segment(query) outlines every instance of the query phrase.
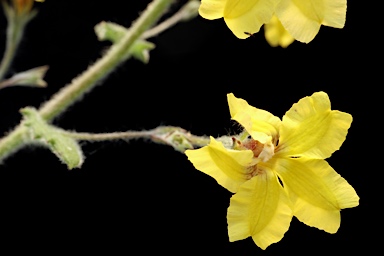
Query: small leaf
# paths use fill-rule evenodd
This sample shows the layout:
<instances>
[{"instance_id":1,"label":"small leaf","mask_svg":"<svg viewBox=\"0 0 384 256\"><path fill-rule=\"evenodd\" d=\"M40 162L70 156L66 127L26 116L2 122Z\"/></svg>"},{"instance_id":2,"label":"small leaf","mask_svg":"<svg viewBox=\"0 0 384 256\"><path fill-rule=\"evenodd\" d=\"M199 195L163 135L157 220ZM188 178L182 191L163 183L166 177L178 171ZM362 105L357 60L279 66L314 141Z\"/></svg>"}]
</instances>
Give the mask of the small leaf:
<instances>
[{"instance_id":1,"label":"small leaf","mask_svg":"<svg viewBox=\"0 0 384 256\"><path fill-rule=\"evenodd\" d=\"M94 29L99 41L111 41L112 43L116 43L127 33L128 29L123 26L120 25L115 23L102 21L94 27Z\"/></svg>"},{"instance_id":2,"label":"small leaf","mask_svg":"<svg viewBox=\"0 0 384 256\"><path fill-rule=\"evenodd\" d=\"M80 167L83 162L83 154L81 149L79 145L76 140L66 135L64 131L58 128L48 124L47 122L43 120L35 108L27 107L20 110L24 117L24 124L30 129L30 133L31 139L37 141L43 145L49 148L60 160L66 164L69 169Z\"/></svg>"}]
</instances>

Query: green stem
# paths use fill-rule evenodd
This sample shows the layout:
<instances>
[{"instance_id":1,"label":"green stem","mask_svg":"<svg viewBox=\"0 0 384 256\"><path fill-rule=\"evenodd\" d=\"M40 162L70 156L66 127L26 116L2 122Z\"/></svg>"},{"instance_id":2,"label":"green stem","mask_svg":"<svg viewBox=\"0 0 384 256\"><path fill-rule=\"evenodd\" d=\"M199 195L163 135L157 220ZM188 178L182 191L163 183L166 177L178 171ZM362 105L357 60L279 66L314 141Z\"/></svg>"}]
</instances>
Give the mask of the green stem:
<instances>
[{"instance_id":1,"label":"green stem","mask_svg":"<svg viewBox=\"0 0 384 256\"><path fill-rule=\"evenodd\" d=\"M13 60L15 55L16 49L20 41L21 40L16 40L17 37L21 37L22 33L23 32L19 32L20 36L14 36L9 34L15 34L13 33L9 33L8 31L7 35L8 34L6 42L6 47L0 66L0 81L3 80ZM12 28L16 26L9 26L7 31L11 30L15 30L16 29Z\"/></svg>"},{"instance_id":2,"label":"green stem","mask_svg":"<svg viewBox=\"0 0 384 256\"><path fill-rule=\"evenodd\" d=\"M81 99L84 94L89 91L101 80L107 76L123 62L129 57L129 50L136 40L152 25L157 21L174 0L154 0L136 21L119 42L111 46L108 52L92 66L82 74L73 80L71 84L67 85L40 108L39 113L45 120L50 121L64 111L72 104L78 100Z\"/></svg>"},{"instance_id":3,"label":"green stem","mask_svg":"<svg viewBox=\"0 0 384 256\"><path fill-rule=\"evenodd\" d=\"M141 39L147 39L156 36L180 22L183 21L187 21L197 16L198 14L198 9L200 5L200 0L190 0L169 18L149 29L142 34ZM100 41L108 40L114 43L118 42L125 34L128 29L116 23L103 21L95 26L95 31Z\"/></svg>"},{"instance_id":4,"label":"green stem","mask_svg":"<svg viewBox=\"0 0 384 256\"><path fill-rule=\"evenodd\" d=\"M159 24L143 33L142 37L143 39L147 39L155 36L159 34L180 22L181 21L185 21L191 19L196 16L197 16L198 12L198 8L200 5L200 1L190 0L177 12L169 18L165 20Z\"/></svg>"},{"instance_id":5,"label":"green stem","mask_svg":"<svg viewBox=\"0 0 384 256\"><path fill-rule=\"evenodd\" d=\"M84 94L92 89L100 80L104 78L120 65L124 61L129 57L129 50L134 43L142 34L146 30L155 23L175 0L153 0L147 7L147 8L133 24L124 37L117 43L113 45L105 55L91 66L83 73L72 81L72 83L66 86L57 93L39 109L39 113L45 120L50 121L60 114L76 101L82 98ZM26 133L26 129L22 126L19 126L0 141L0 160L7 156L9 151L14 151L22 146L25 142L22 135Z\"/></svg>"},{"instance_id":6,"label":"green stem","mask_svg":"<svg viewBox=\"0 0 384 256\"><path fill-rule=\"evenodd\" d=\"M14 129L14 131L10 133L5 137L0 140L0 164L3 159L4 159L10 155L15 152L23 146L23 143L25 143L28 141L27 136L26 137L28 131L26 127L21 122L20 125Z\"/></svg>"},{"instance_id":7,"label":"green stem","mask_svg":"<svg viewBox=\"0 0 384 256\"><path fill-rule=\"evenodd\" d=\"M74 139L82 141L99 141L122 140L138 139L143 138L149 138L153 135L153 131L126 131L128 132L124 132L102 133L85 133L69 132L65 132L64 134L73 138Z\"/></svg>"},{"instance_id":8,"label":"green stem","mask_svg":"<svg viewBox=\"0 0 384 256\"><path fill-rule=\"evenodd\" d=\"M98 133L96 134L90 133L64 132L65 135L77 140L94 141L119 140L118 139L126 140L137 139L149 139L156 143L165 144L173 147L177 150L183 152L187 149L190 149L207 145L210 141L208 137L204 136L199 136L193 135L186 130L179 127L169 126L160 126L154 129L145 131L130 131L124 132L102 133Z\"/></svg>"},{"instance_id":9,"label":"green stem","mask_svg":"<svg viewBox=\"0 0 384 256\"><path fill-rule=\"evenodd\" d=\"M203 136L199 136L191 134L188 137L188 139L191 143L192 144L197 147L202 147L208 145L210 141L209 137Z\"/></svg>"}]
</instances>

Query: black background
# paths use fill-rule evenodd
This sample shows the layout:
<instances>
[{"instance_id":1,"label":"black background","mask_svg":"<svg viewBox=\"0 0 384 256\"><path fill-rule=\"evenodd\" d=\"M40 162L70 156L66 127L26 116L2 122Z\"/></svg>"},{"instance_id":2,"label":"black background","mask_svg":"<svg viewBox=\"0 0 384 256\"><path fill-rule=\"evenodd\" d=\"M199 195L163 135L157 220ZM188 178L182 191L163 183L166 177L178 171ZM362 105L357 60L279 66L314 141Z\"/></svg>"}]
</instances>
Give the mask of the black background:
<instances>
[{"instance_id":1,"label":"black background","mask_svg":"<svg viewBox=\"0 0 384 256\"><path fill-rule=\"evenodd\" d=\"M2 246L10 246L16 251L23 249L41 252L98 252L140 255L152 253L177 254L194 253L220 255L263 255L325 253L330 255L371 248L375 245L371 229L379 228L374 207L369 209L373 194L381 193L372 183L382 169L375 148L380 139L379 118L373 112L378 109L374 97L377 84L372 77L373 70L368 68L374 55L367 54L371 49L362 35L367 26L360 22L360 11L357 2L349 1L346 26L342 29L322 27L319 34L310 44L294 43L286 49L269 47L261 32L246 40L238 40L224 24L223 20L208 21L199 17L189 22L179 24L151 40L156 46L147 65L131 59L121 66L81 101L52 122L62 128L84 132L105 132L150 129L160 125L180 126L198 135L220 136L236 131L236 126L230 119L226 98L229 92L247 100L251 105L267 110L280 117L298 100L317 91L327 91L332 103L332 108L353 114L354 121L343 146L328 161L356 190L361 199L358 207L342 211L341 227L334 236L307 226L294 218L288 231L282 240L263 251L255 245L251 239L230 243L227 235L226 212L231 194L206 175L194 169L185 156L169 147L141 141L122 142L82 143L86 158L82 168L68 171L49 150L38 148L25 148L3 161L0 167L0 231L3 237ZM98 41L93 31L94 25L103 20L129 26L150 1L80 1L48 0L43 4L36 4L40 14L29 24L18 53L11 69L11 73L42 65L51 66L45 78L49 85L46 89L14 87L0 90L0 133L5 134L20 121L19 109L25 106L38 106L99 58L101 53L108 48L109 43ZM0 15L0 50L4 50L5 18ZM173 13L184 1L178 1L167 15Z\"/></svg>"}]
</instances>

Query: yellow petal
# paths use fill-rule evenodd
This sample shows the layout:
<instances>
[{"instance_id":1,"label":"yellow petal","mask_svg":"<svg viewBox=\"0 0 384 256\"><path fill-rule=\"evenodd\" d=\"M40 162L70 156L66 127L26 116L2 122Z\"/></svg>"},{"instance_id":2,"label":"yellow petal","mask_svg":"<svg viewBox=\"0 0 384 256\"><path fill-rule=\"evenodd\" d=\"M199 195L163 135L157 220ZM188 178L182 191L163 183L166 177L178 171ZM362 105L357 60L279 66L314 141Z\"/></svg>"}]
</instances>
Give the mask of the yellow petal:
<instances>
[{"instance_id":1,"label":"yellow petal","mask_svg":"<svg viewBox=\"0 0 384 256\"><path fill-rule=\"evenodd\" d=\"M280 241L289 227L292 216L292 212L289 200L285 192L279 183L275 174L271 170L267 170L262 173L254 177L240 186L239 191L231 198L227 216L229 237L230 241L237 241L252 236L253 240L260 248L265 249L271 244Z\"/></svg>"},{"instance_id":2,"label":"yellow petal","mask_svg":"<svg viewBox=\"0 0 384 256\"><path fill-rule=\"evenodd\" d=\"M307 43L313 39L319 31L321 24L338 28L342 28L345 24L346 10L346 0L281 0L276 9L276 14L284 26L296 40Z\"/></svg>"},{"instance_id":3,"label":"yellow petal","mask_svg":"<svg viewBox=\"0 0 384 256\"><path fill-rule=\"evenodd\" d=\"M351 185L337 173L334 170L325 160L319 159L306 159L302 158L286 159L274 159L275 163L274 168L283 182L284 186L288 191L289 196L293 205L293 214L301 221L309 226L316 227L330 233L335 233L338 229L340 225L340 210L345 208L356 207L359 203L359 198Z\"/></svg>"},{"instance_id":4,"label":"yellow petal","mask_svg":"<svg viewBox=\"0 0 384 256\"><path fill-rule=\"evenodd\" d=\"M222 18L224 14L224 9L227 2L227 0L202 0L199 9L199 13L203 18L211 20L215 19Z\"/></svg>"},{"instance_id":5,"label":"yellow petal","mask_svg":"<svg viewBox=\"0 0 384 256\"><path fill-rule=\"evenodd\" d=\"M241 151L226 149L222 144L211 137L210 144L200 149L192 150L187 150L184 152L195 167L195 168L212 177L221 185L225 188L234 193L237 192L239 186L246 181L249 173L248 167L252 162L253 154L251 150L247 150Z\"/></svg>"},{"instance_id":6,"label":"yellow petal","mask_svg":"<svg viewBox=\"0 0 384 256\"><path fill-rule=\"evenodd\" d=\"M293 105L291 109L287 111L282 120L280 132L280 142L277 150L277 154L283 154L291 156L304 156L312 158L327 158L335 151L339 149L346 137L347 133L352 121L352 116L348 113L332 110L329 99L327 94L323 92L318 92L309 97L305 97Z\"/></svg>"},{"instance_id":7,"label":"yellow petal","mask_svg":"<svg viewBox=\"0 0 384 256\"><path fill-rule=\"evenodd\" d=\"M245 33L255 33L259 31L261 26L266 23L270 20L273 14L275 7L279 0L227 0L224 11L224 19L227 25L234 34L239 38L245 39L250 36Z\"/></svg>"},{"instance_id":8,"label":"yellow petal","mask_svg":"<svg viewBox=\"0 0 384 256\"><path fill-rule=\"evenodd\" d=\"M273 47L281 46L281 47L285 48L289 46L290 44L294 42L294 39L289 33L283 26L276 16L274 15L270 21L266 24L264 25L265 37L268 43Z\"/></svg>"},{"instance_id":9,"label":"yellow petal","mask_svg":"<svg viewBox=\"0 0 384 256\"><path fill-rule=\"evenodd\" d=\"M245 100L236 97L231 93L227 95L230 112L232 119L236 121L242 125L245 129L252 137L254 139L259 141L263 143L270 141L271 137L277 137L279 128L281 123L280 119L267 111L250 106Z\"/></svg>"}]
</instances>

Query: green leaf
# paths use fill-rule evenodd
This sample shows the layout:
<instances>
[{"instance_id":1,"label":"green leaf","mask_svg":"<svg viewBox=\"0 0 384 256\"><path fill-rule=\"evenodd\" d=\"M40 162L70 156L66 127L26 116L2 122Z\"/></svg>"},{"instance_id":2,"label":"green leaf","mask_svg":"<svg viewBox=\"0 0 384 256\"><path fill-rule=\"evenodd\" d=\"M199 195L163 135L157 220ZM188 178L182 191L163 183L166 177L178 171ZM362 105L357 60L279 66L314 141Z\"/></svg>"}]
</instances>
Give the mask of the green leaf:
<instances>
[{"instance_id":1,"label":"green leaf","mask_svg":"<svg viewBox=\"0 0 384 256\"><path fill-rule=\"evenodd\" d=\"M67 165L68 169L71 169L80 167L84 160L82 151L79 145L76 140L66 135L64 131L47 123L46 121L42 119L36 109L29 107L21 109L20 111L23 115L24 119L24 125L29 128L30 132L30 136L32 140L36 141L45 146L49 148L60 160Z\"/></svg>"}]
</instances>

